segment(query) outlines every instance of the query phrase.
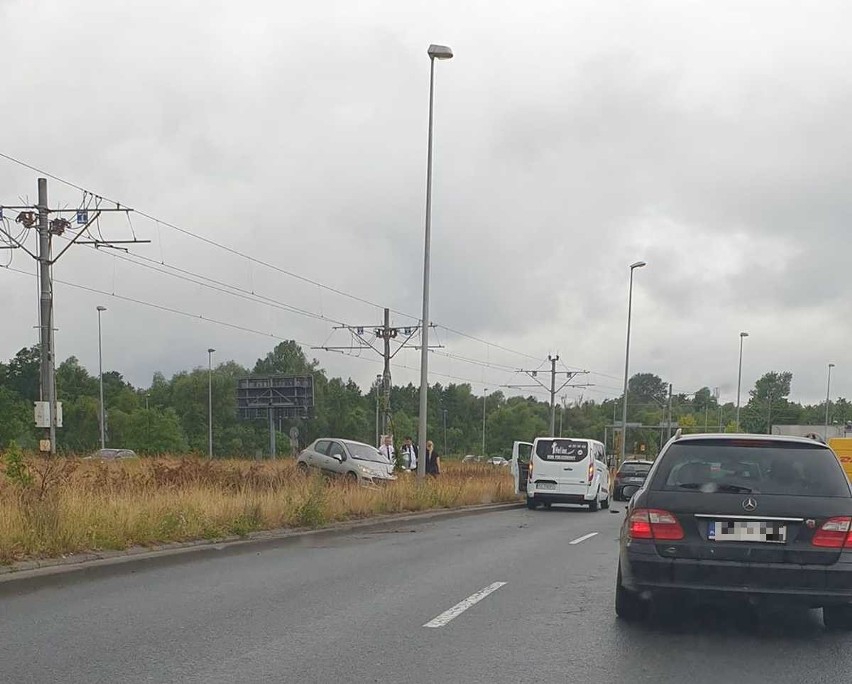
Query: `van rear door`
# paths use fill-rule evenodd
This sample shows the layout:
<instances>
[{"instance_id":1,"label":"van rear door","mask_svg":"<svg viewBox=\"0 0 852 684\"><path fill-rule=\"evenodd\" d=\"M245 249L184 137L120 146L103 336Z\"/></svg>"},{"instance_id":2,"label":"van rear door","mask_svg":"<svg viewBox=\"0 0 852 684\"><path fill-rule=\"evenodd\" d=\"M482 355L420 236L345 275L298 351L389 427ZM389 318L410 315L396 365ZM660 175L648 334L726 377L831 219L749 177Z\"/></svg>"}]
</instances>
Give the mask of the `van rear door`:
<instances>
[{"instance_id":1,"label":"van rear door","mask_svg":"<svg viewBox=\"0 0 852 684\"><path fill-rule=\"evenodd\" d=\"M542 481L555 484L556 492L579 495L585 493L595 476L593 449L588 440L563 438L541 438L536 441L535 454L537 462L534 468L534 478L536 482Z\"/></svg>"},{"instance_id":2,"label":"van rear door","mask_svg":"<svg viewBox=\"0 0 852 684\"><path fill-rule=\"evenodd\" d=\"M511 469L515 485L515 494L518 495L527 491L527 484L533 444L519 441L514 441L513 446L511 465Z\"/></svg>"}]
</instances>

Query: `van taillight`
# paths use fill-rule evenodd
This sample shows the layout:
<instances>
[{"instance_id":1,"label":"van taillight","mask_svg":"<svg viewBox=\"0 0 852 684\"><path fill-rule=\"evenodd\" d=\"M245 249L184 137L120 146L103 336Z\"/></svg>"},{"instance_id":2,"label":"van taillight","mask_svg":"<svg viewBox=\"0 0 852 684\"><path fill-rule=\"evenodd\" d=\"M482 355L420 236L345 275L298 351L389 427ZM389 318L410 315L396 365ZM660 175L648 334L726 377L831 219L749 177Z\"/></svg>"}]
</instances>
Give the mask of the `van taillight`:
<instances>
[{"instance_id":1,"label":"van taillight","mask_svg":"<svg viewBox=\"0 0 852 684\"><path fill-rule=\"evenodd\" d=\"M592 460L589 466L588 471L588 477L589 483L592 483L594 479L595 473L595 464L593 460Z\"/></svg>"},{"instance_id":2,"label":"van taillight","mask_svg":"<svg viewBox=\"0 0 852 684\"><path fill-rule=\"evenodd\" d=\"M852 518L848 517L835 517L826 521L814 535L812 539L812 545L825 548L842 548L845 546L852 546Z\"/></svg>"},{"instance_id":3,"label":"van taillight","mask_svg":"<svg viewBox=\"0 0 852 684\"><path fill-rule=\"evenodd\" d=\"M629 523L629 535L631 539L679 540L684 538L684 531L675 516L667 511L655 509L636 509L631 515Z\"/></svg>"},{"instance_id":4,"label":"van taillight","mask_svg":"<svg viewBox=\"0 0 852 684\"><path fill-rule=\"evenodd\" d=\"M533 459L531 458L529 462L528 473L528 481L532 481L533 475Z\"/></svg>"}]
</instances>

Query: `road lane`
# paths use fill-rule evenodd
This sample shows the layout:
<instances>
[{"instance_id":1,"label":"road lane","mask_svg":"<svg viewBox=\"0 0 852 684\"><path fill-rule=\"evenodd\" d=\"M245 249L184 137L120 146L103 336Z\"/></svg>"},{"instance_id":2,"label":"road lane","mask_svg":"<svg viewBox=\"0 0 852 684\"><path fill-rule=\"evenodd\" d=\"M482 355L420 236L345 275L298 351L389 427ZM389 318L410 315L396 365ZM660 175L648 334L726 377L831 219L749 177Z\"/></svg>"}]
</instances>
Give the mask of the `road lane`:
<instances>
[{"instance_id":1,"label":"road lane","mask_svg":"<svg viewBox=\"0 0 852 684\"><path fill-rule=\"evenodd\" d=\"M645 625L626 625L616 620L612 610L620 515L554 507L550 510L516 510L405 527L398 530L310 540L273 549L57 587L0 599L0 680L14 682L437 682L593 681L598 682L799 682L815 678L844 681L852 665L847 635L825 633L815 610L765 614L754 620L748 611L693 610ZM507 583L436 629L423 627L429 620L497 581Z\"/></svg>"}]
</instances>

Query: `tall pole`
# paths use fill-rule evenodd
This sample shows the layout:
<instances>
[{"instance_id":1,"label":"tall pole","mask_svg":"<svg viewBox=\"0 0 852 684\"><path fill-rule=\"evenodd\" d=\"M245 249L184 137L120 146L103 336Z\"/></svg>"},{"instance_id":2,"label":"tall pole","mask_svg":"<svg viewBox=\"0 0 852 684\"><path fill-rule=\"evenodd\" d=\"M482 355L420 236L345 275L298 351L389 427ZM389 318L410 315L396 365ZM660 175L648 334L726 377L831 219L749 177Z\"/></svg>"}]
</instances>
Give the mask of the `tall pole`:
<instances>
[{"instance_id":1,"label":"tall pole","mask_svg":"<svg viewBox=\"0 0 852 684\"><path fill-rule=\"evenodd\" d=\"M737 397L736 414L736 431L740 433L740 403L741 391L742 369L743 345L743 339L749 335L747 332L739 332L740 342L739 358L738 373Z\"/></svg>"},{"instance_id":2,"label":"tall pole","mask_svg":"<svg viewBox=\"0 0 852 684\"><path fill-rule=\"evenodd\" d=\"M104 395L102 353L102 334L101 315L107 308L102 306L97 306L98 320L98 348L99 370L99 386L100 402L99 406L100 430L100 448L105 449L105 416Z\"/></svg>"},{"instance_id":3,"label":"tall pole","mask_svg":"<svg viewBox=\"0 0 852 684\"><path fill-rule=\"evenodd\" d=\"M150 418L149 399L149 395L147 392L145 395L146 417L146 448L150 450Z\"/></svg>"},{"instance_id":4,"label":"tall pole","mask_svg":"<svg viewBox=\"0 0 852 684\"><path fill-rule=\"evenodd\" d=\"M40 398L42 402L47 402L49 422L45 432L45 437L49 442L49 453L56 454L56 420L55 416L56 408L55 386L53 372L52 330L53 326L53 294L51 272L51 242L49 222L47 179L38 178L38 207L39 219L38 224L39 248L40 318L39 334L40 342Z\"/></svg>"},{"instance_id":5,"label":"tall pole","mask_svg":"<svg viewBox=\"0 0 852 684\"><path fill-rule=\"evenodd\" d=\"M443 446L444 450L444 455L446 456L448 452L447 441L447 409L443 409L442 412L443 420L444 438L444 442Z\"/></svg>"},{"instance_id":6,"label":"tall pole","mask_svg":"<svg viewBox=\"0 0 852 684\"><path fill-rule=\"evenodd\" d=\"M771 429L772 423L771 425L772 403L772 395L770 389L768 396L768 417L767 434L771 434Z\"/></svg>"},{"instance_id":7,"label":"tall pole","mask_svg":"<svg viewBox=\"0 0 852 684\"><path fill-rule=\"evenodd\" d=\"M563 435L563 423L565 407L564 402L565 396L564 398L564 394L562 398L562 403L560 409L559 433L560 439Z\"/></svg>"},{"instance_id":8,"label":"tall pole","mask_svg":"<svg viewBox=\"0 0 852 684\"><path fill-rule=\"evenodd\" d=\"M276 443L275 426L273 417L274 411L273 407L270 404L269 411L269 421L270 455L271 460L276 458Z\"/></svg>"},{"instance_id":9,"label":"tall pole","mask_svg":"<svg viewBox=\"0 0 852 684\"><path fill-rule=\"evenodd\" d=\"M625 460L627 429L627 396L629 372L630 332L631 328L632 306L632 295L634 270L645 266L646 262L640 261L630 265L627 328L624 377L623 388L622 411L622 426L619 465Z\"/></svg>"},{"instance_id":10,"label":"tall pole","mask_svg":"<svg viewBox=\"0 0 852 684\"><path fill-rule=\"evenodd\" d=\"M551 377L550 400L550 407L551 411L550 422L550 437L555 437L555 402L556 388L555 384L556 374L556 364L559 359L559 355L553 356L549 355L548 359L551 363Z\"/></svg>"},{"instance_id":11,"label":"tall pole","mask_svg":"<svg viewBox=\"0 0 852 684\"><path fill-rule=\"evenodd\" d=\"M487 398L488 388L484 388L483 401L483 410L482 433L482 452L483 458L486 454L485 452L486 440L486 402Z\"/></svg>"},{"instance_id":12,"label":"tall pole","mask_svg":"<svg viewBox=\"0 0 852 684\"><path fill-rule=\"evenodd\" d=\"M380 445L380 420L379 416L380 398L380 386L382 377L381 375L377 375L374 387L376 398L376 407L375 430L375 442L377 449Z\"/></svg>"},{"instance_id":13,"label":"tall pole","mask_svg":"<svg viewBox=\"0 0 852 684\"><path fill-rule=\"evenodd\" d=\"M828 438L829 417L830 395L831 369L836 365L833 363L828 363L828 371L827 390L826 399L825 422L825 427L824 438L827 444Z\"/></svg>"},{"instance_id":14,"label":"tall pole","mask_svg":"<svg viewBox=\"0 0 852 684\"><path fill-rule=\"evenodd\" d=\"M428 116L426 200L424 254L421 348L421 362L420 393L418 428L418 446L420 455L417 465L417 476L419 480L425 479L428 399L428 335L430 322L429 311L430 261L431 237L433 145L434 88L435 59L447 59L452 57L452 51L447 47L430 45L428 52L430 59L429 109Z\"/></svg>"},{"instance_id":15,"label":"tall pole","mask_svg":"<svg viewBox=\"0 0 852 684\"><path fill-rule=\"evenodd\" d=\"M383 348L384 366L382 381L383 393L382 430L383 434L389 434L390 415L389 417L390 407L391 377L390 366L391 355L390 350L391 331L390 324L390 310L385 307L384 312L383 339L384 344Z\"/></svg>"},{"instance_id":16,"label":"tall pole","mask_svg":"<svg viewBox=\"0 0 852 684\"><path fill-rule=\"evenodd\" d=\"M667 418L667 440L671 439L672 410L672 385L670 382L668 385Z\"/></svg>"},{"instance_id":17,"label":"tall pole","mask_svg":"<svg viewBox=\"0 0 852 684\"><path fill-rule=\"evenodd\" d=\"M212 395L212 356L215 351L213 348L209 348L208 350L208 454L209 458L213 458L213 418Z\"/></svg>"}]
</instances>

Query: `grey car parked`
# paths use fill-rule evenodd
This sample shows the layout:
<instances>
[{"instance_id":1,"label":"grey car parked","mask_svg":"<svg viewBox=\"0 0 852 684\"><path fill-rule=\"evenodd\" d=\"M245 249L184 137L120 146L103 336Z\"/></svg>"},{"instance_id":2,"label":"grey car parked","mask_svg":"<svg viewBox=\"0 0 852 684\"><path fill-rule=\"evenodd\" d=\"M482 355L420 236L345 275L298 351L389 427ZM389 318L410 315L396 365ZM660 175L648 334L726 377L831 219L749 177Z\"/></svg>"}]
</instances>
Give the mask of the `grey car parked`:
<instances>
[{"instance_id":1,"label":"grey car parked","mask_svg":"<svg viewBox=\"0 0 852 684\"><path fill-rule=\"evenodd\" d=\"M361 483L371 483L395 480L397 476L393 474L394 465L375 448L366 444L350 440L330 438L322 438L316 440L302 451L297 460L297 468L306 473L311 469L317 469L327 474L343 477L349 481Z\"/></svg>"}]
</instances>

